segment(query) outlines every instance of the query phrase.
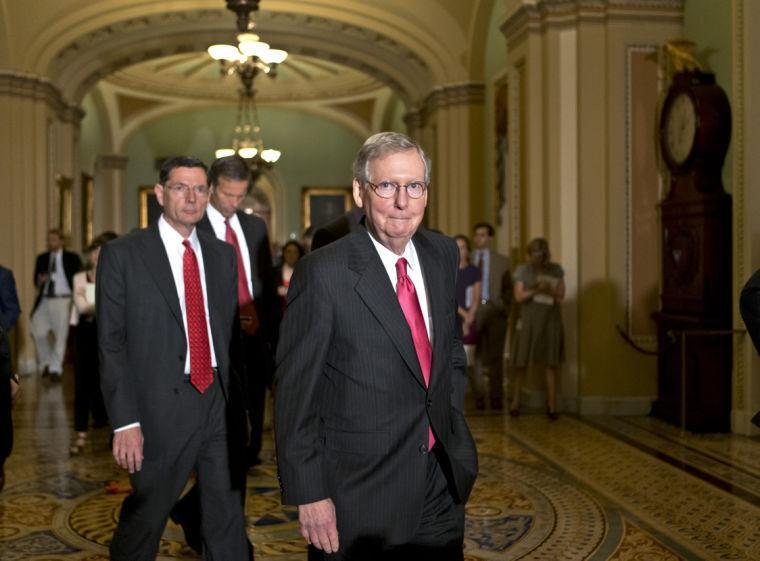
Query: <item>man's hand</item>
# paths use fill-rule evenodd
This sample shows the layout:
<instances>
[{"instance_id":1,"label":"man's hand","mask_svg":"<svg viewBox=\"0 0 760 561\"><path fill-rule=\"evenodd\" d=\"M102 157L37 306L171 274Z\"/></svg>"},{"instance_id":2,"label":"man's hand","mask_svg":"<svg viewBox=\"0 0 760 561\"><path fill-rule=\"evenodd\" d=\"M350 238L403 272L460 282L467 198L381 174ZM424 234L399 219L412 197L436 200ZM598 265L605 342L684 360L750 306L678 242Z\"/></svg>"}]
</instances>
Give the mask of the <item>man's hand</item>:
<instances>
[{"instance_id":1,"label":"man's hand","mask_svg":"<svg viewBox=\"0 0 760 561\"><path fill-rule=\"evenodd\" d=\"M320 501L298 506L300 529L302 535L309 544L328 553L337 553L339 546L335 509L332 500L328 498Z\"/></svg>"},{"instance_id":2,"label":"man's hand","mask_svg":"<svg viewBox=\"0 0 760 561\"><path fill-rule=\"evenodd\" d=\"M15 404L20 390L20 386L12 377L10 380L11 401L11 405Z\"/></svg>"},{"instance_id":3,"label":"man's hand","mask_svg":"<svg viewBox=\"0 0 760 561\"><path fill-rule=\"evenodd\" d=\"M143 435L140 427L133 427L121 431L115 432L113 442L113 455L118 465L123 468L128 470L130 474L134 473L141 470L143 458Z\"/></svg>"}]
</instances>

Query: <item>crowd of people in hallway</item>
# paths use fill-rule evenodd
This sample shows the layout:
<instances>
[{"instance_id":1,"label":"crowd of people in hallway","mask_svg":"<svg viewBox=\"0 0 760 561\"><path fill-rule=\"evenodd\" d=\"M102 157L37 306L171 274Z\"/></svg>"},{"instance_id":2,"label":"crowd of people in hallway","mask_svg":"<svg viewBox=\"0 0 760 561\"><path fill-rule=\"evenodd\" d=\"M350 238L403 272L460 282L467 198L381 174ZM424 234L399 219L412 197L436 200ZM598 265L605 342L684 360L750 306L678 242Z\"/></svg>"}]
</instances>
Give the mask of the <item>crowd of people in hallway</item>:
<instances>
[{"instance_id":1,"label":"crowd of people in hallway","mask_svg":"<svg viewBox=\"0 0 760 561\"><path fill-rule=\"evenodd\" d=\"M111 425L113 458L129 472L132 491L124 502L111 547L112 559L154 559L168 516L183 527L188 545L216 559L252 558L252 544L246 539L243 508L246 471L259 463L268 390L275 394L275 437L283 503L296 505L311 559L374 559L381 554L426 559L462 559L464 506L477 474L477 454L464 417L468 380L475 410L503 411L505 350L515 375L509 415L520 415L520 388L528 366L547 368L547 416L557 419L556 377L564 355L560 307L565 293L562 268L551 260L547 241L538 237L527 246L527 261L513 272L509 258L494 249L495 228L485 221L474 225L472 240L462 233L453 237L422 227L430 182L430 162L419 144L396 132L371 136L357 155L353 171L354 210L313 231L313 240L288 240L274 257L265 221L239 208L251 185L248 164L237 155L218 159L209 167L194 157L177 157L164 161L154 191L163 212L157 223L123 236L105 231L86 248L84 265L77 254L66 250L59 229L48 231L48 250L37 258L33 279L39 292L30 318L40 375L54 382L61 380L69 326L74 326L74 436L69 450L72 456L84 453L90 428ZM20 313L11 271L0 268L2 377L12 380L3 397L1 466L12 445L10 405L19 385L11 373L7 335ZM195 484L188 493L181 493L194 472Z\"/></svg>"}]
</instances>

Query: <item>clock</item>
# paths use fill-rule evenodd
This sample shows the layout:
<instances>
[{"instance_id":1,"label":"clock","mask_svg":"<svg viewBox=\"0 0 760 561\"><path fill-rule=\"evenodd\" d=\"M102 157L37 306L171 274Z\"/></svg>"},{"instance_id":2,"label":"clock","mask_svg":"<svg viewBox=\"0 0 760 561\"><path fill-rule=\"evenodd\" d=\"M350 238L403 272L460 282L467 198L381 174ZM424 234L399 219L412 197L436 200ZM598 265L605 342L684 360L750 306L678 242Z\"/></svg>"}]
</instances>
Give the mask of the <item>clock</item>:
<instances>
[{"instance_id":1,"label":"clock","mask_svg":"<svg viewBox=\"0 0 760 561\"><path fill-rule=\"evenodd\" d=\"M693 149L697 126L697 117L695 103L689 93L684 92L676 95L665 115L663 132L664 132L663 150L667 152L669 160L677 166L681 166L687 159Z\"/></svg>"},{"instance_id":2,"label":"clock","mask_svg":"<svg viewBox=\"0 0 760 561\"><path fill-rule=\"evenodd\" d=\"M713 177L722 167L731 134L731 118L729 102L724 91L715 82L714 74L697 71L676 73L663 104L660 121L660 142L663 158L672 175L692 175L695 171ZM696 187L700 190L708 186L698 179Z\"/></svg>"}]
</instances>

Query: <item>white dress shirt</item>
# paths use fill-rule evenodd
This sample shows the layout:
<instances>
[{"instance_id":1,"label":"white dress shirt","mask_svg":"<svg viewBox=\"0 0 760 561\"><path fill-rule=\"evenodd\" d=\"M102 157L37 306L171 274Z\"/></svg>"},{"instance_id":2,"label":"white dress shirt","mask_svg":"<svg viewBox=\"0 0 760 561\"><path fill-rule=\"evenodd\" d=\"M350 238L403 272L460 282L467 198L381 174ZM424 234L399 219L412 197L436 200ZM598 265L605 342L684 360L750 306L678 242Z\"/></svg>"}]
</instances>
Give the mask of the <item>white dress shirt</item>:
<instances>
[{"instance_id":1,"label":"white dress shirt","mask_svg":"<svg viewBox=\"0 0 760 561\"><path fill-rule=\"evenodd\" d=\"M370 237L389 276L392 286L396 291L398 279L396 269L396 263L402 257L406 259L407 263L407 274L414 285L418 298L425 323L429 339L432 346L432 328L429 310L429 306L426 289L422 273L421 267L416 250L412 241L410 240L401 256L397 255L379 242L370 233Z\"/></svg>"},{"instance_id":2,"label":"white dress shirt","mask_svg":"<svg viewBox=\"0 0 760 561\"><path fill-rule=\"evenodd\" d=\"M252 269L250 261L250 254L245 236L237 214L233 214L229 220L230 226L236 234L242 257L245 273L250 295L254 298L254 291L252 283ZM225 218L213 205L209 204L206 211L212 227L217 238L222 241L226 241L226 231Z\"/></svg>"},{"instance_id":3,"label":"white dress shirt","mask_svg":"<svg viewBox=\"0 0 760 561\"><path fill-rule=\"evenodd\" d=\"M50 278L48 282L53 281L55 289L55 296L71 296L72 292L67 279L64 268L62 254L63 256L63 249L60 249L54 252L51 252L50 261L55 260L55 271L50 274ZM47 294L47 282L43 292L43 296Z\"/></svg>"}]
</instances>

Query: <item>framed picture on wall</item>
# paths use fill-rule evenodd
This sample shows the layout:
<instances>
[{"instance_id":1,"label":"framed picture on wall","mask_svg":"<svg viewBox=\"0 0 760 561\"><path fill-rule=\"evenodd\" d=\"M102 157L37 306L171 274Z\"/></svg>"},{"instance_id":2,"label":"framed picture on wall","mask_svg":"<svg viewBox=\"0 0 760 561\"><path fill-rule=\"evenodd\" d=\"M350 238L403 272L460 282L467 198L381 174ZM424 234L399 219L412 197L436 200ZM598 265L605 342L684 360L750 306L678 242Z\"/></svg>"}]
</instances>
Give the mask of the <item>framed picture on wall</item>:
<instances>
[{"instance_id":1,"label":"framed picture on wall","mask_svg":"<svg viewBox=\"0 0 760 561\"><path fill-rule=\"evenodd\" d=\"M303 211L303 231L312 226L319 227L339 217L351 209L351 187L304 187L302 191Z\"/></svg>"},{"instance_id":2,"label":"framed picture on wall","mask_svg":"<svg viewBox=\"0 0 760 561\"><path fill-rule=\"evenodd\" d=\"M139 187L139 228L145 228L157 221L161 214L162 208L159 204L155 195L153 185L144 185Z\"/></svg>"},{"instance_id":3,"label":"framed picture on wall","mask_svg":"<svg viewBox=\"0 0 760 561\"><path fill-rule=\"evenodd\" d=\"M94 199L94 190L93 177L85 173L81 173L82 205L82 248L86 248L93 240Z\"/></svg>"},{"instance_id":4,"label":"framed picture on wall","mask_svg":"<svg viewBox=\"0 0 760 561\"><path fill-rule=\"evenodd\" d=\"M59 226L63 234L65 239L70 240L72 232L73 196L72 187L73 189L73 181L71 177L60 175L56 175L56 181L59 198Z\"/></svg>"}]
</instances>

